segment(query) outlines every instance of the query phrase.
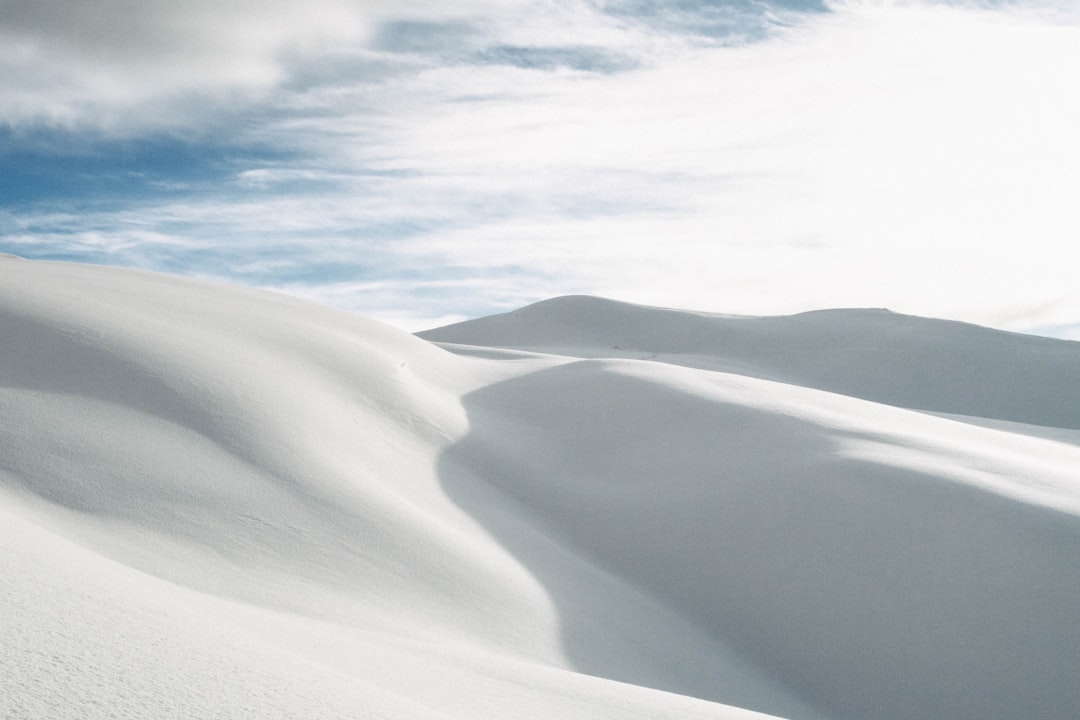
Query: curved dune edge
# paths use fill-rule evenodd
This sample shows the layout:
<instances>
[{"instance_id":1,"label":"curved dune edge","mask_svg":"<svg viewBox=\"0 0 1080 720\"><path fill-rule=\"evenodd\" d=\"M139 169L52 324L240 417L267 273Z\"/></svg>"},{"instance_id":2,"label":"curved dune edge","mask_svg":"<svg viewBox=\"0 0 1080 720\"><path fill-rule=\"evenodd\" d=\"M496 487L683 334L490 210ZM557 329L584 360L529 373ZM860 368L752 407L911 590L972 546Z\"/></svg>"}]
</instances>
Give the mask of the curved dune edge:
<instances>
[{"instance_id":1,"label":"curved dune edge","mask_svg":"<svg viewBox=\"0 0 1080 720\"><path fill-rule=\"evenodd\" d=\"M277 295L142 273L55 263L0 262L0 616L0 691L19 717L370 717L403 718L565 717L742 718L758 712L792 718L985 717L987 712L1051 718L1080 703L1071 675L1080 662L1080 559L1080 449L1045 429L1075 427L1065 405L1037 401L1077 376L1075 343L1047 346L1040 340L910 318L899 335L886 315L833 313L782 328L782 339L811 348L825 323L836 340L856 326L864 338L885 332L900 355L926 357L940 341L992 354L971 376L1014 373L1030 357L1047 357L1033 393L991 395L954 367L943 408L916 401L928 364L879 388L869 370L857 377L862 395L891 394L892 405L986 418L993 427L920 413L821 386L867 357L779 359L758 344L740 353L671 334L683 320L641 308L570 298L524 314L510 343L478 333L427 333L462 345L437 345L372 322ZM601 332L613 313L649 337L649 348ZM754 337L774 337L772 319L762 319ZM1041 433L1016 432L1018 422L1038 423Z\"/></svg>"}]
</instances>

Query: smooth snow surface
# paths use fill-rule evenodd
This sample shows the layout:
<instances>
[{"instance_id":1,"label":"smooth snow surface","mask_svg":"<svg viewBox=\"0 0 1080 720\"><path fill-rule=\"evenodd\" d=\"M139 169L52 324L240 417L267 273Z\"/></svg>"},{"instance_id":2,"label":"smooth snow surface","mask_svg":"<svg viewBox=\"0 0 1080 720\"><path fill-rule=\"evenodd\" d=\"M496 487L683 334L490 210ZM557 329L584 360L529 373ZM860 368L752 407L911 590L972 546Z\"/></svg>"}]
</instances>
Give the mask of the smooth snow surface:
<instances>
[{"instance_id":1,"label":"smooth snow surface","mask_svg":"<svg viewBox=\"0 0 1080 720\"><path fill-rule=\"evenodd\" d=\"M637 307L591 298L560 298L512 313L411 336L372 322L277 295L127 271L0 258L0 718L752 718L1073 718L1080 701L1080 345L874 311L829 311L784 318L733 318Z\"/></svg>"}]
</instances>

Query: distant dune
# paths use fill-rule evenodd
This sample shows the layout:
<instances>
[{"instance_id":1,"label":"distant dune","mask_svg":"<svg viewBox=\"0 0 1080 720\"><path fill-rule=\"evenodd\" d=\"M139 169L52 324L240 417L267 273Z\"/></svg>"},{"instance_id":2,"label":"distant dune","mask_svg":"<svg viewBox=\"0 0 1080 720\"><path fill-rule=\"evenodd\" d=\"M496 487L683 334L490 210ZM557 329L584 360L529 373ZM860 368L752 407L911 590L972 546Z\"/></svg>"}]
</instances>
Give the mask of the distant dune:
<instances>
[{"instance_id":1,"label":"distant dune","mask_svg":"<svg viewBox=\"0 0 1080 720\"><path fill-rule=\"evenodd\" d=\"M1073 718L1080 699L1080 345L874 310L835 310L772 318L719 316L571 296L413 336L367 320L279 295L131 271L0 258L0 718L432 718L797 718L811 720Z\"/></svg>"},{"instance_id":2,"label":"distant dune","mask_svg":"<svg viewBox=\"0 0 1080 720\"><path fill-rule=\"evenodd\" d=\"M544 301L510 313L478 319L420 333L432 341L486 346L527 348L582 357L624 357L648 359L775 380L907 408L964 414L1080 430L1080 387L1075 370L1080 364L1080 343L999 331L969 324L909 316L878 309L825 310L779 317L750 317L710 314L632 305L593 297L571 296Z\"/></svg>"}]
</instances>

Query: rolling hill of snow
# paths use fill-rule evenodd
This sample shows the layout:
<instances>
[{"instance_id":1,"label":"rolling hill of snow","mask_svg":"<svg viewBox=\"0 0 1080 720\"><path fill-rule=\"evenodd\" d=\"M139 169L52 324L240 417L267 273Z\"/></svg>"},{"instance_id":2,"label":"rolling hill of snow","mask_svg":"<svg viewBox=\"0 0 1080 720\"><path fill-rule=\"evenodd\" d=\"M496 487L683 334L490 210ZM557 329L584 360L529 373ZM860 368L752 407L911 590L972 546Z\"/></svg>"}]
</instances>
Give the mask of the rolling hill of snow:
<instances>
[{"instance_id":1,"label":"rolling hill of snow","mask_svg":"<svg viewBox=\"0 0 1080 720\"><path fill-rule=\"evenodd\" d=\"M783 318L719 317L574 296L413 336L364 319L273 294L131 271L0 258L0 718L753 718L1072 718L1080 697L1080 345L871 310L825 311Z\"/></svg>"}]
</instances>

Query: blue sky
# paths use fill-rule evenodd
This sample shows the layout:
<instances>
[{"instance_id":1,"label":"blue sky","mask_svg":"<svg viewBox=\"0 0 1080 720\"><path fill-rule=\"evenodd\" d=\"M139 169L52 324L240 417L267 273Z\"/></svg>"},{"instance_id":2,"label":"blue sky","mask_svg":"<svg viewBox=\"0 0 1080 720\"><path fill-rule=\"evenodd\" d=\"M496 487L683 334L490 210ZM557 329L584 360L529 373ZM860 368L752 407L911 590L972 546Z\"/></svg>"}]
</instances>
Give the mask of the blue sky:
<instances>
[{"instance_id":1,"label":"blue sky","mask_svg":"<svg viewBox=\"0 0 1080 720\"><path fill-rule=\"evenodd\" d=\"M71 4L60 0L5 0L0 30L0 251L28 257L106 264L212 278L291 293L413 329L504 310L563 293L592 293L637 302L728 313L777 314L827 307L872 306L1080 339L1080 138L1080 83L1080 10L1072 0L471 0L458 2L355 0L122 0Z\"/></svg>"}]
</instances>

